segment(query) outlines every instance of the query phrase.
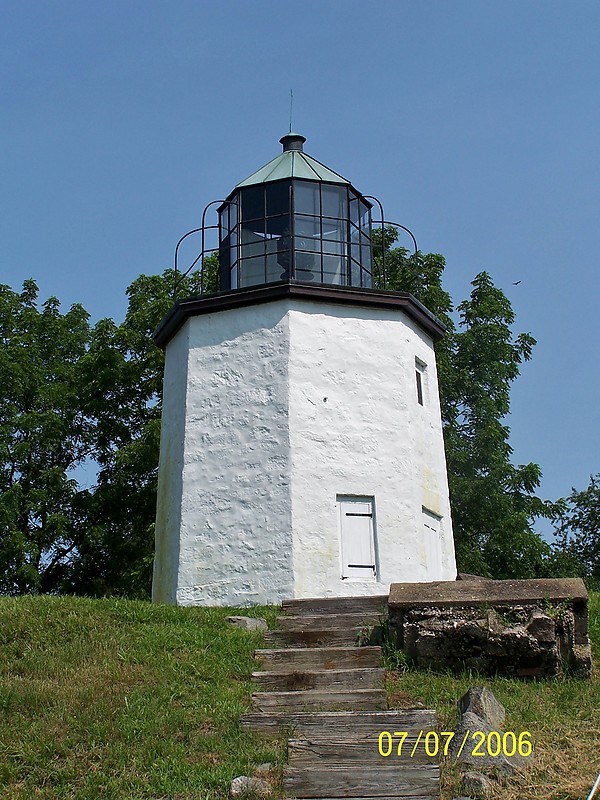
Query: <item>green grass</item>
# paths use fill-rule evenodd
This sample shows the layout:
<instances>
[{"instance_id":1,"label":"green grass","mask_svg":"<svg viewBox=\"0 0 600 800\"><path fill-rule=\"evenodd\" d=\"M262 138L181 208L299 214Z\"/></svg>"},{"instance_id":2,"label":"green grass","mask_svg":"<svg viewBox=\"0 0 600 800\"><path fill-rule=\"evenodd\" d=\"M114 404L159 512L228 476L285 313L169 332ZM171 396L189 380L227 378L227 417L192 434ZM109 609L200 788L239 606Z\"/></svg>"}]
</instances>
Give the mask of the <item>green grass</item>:
<instances>
[{"instance_id":1,"label":"green grass","mask_svg":"<svg viewBox=\"0 0 600 800\"><path fill-rule=\"evenodd\" d=\"M232 777L251 773L254 766L267 760L281 766L285 758L284 744L241 731L238 720L250 704L253 651L262 638L230 626L224 621L231 609L172 608L134 601L44 597L0 598L0 800L97 800L225 800ZM506 730L531 731L536 748L536 766L497 789L495 797L507 800L579 800L586 798L600 766L600 675L597 667L591 680L566 679L532 682L408 671L388 674L390 707L421 705L437 709L444 731L456 721L456 701L469 686L485 683L508 709ZM590 624L596 664L600 664L600 595L594 594L590 603ZM443 768L443 799L449 800L458 794L455 770ZM258 608L241 612L266 617L273 627L278 608Z\"/></svg>"},{"instance_id":2,"label":"green grass","mask_svg":"<svg viewBox=\"0 0 600 800\"><path fill-rule=\"evenodd\" d=\"M70 800L160 800L225 799L230 780L264 761L281 762L281 746L240 730L238 718L249 707L254 650L262 638L230 626L224 619L232 610L172 608L134 601L44 597L0 599L0 798ZM250 613L274 620L276 609L256 609Z\"/></svg>"}]
</instances>

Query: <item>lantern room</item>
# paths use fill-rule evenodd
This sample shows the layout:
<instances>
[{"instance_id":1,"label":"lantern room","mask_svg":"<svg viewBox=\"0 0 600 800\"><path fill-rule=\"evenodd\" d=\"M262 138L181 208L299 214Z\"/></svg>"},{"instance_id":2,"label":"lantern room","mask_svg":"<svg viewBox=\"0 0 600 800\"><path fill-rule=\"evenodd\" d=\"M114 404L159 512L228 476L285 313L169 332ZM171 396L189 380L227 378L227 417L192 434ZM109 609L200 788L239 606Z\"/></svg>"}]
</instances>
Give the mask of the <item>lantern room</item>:
<instances>
[{"instance_id":1,"label":"lantern room","mask_svg":"<svg viewBox=\"0 0 600 800\"><path fill-rule=\"evenodd\" d=\"M355 190L347 180L302 151L305 137L296 133L289 133L280 139L284 151L269 163L240 183L219 208L219 257L221 290L228 290L281 281L295 281L368 288L373 286L373 269L371 203Z\"/></svg>"}]
</instances>

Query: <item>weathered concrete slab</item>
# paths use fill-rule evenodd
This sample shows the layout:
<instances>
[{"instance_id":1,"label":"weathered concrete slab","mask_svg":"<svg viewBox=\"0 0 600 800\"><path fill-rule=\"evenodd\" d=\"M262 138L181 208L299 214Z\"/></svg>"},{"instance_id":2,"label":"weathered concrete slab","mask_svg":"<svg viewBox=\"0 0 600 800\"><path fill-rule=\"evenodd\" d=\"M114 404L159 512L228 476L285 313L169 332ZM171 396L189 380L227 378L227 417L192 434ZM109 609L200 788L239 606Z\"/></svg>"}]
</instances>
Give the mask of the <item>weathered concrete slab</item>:
<instances>
[{"instance_id":1,"label":"weathered concrete slab","mask_svg":"<svg viewBox=\"0 0 600 800\"><path fill-rule=\"evenodd\" d=\"M391 585L388 604L391 609L415 608L427 606L447 607L480 604L499 605L521 603L537 603L545 600L552 603L569 602L582 602L587 603L588 597L584 582L579 578L559 578L553 579L509 580L472 580L444 581L425 583L396 583Z\"/></svg>"},{"instance_id":2,"label":"weathered concrete slab","mask_svg":"<svg viewBox=\"0 0 600 800\"><path fill-rule=\"evenodd\" d=\"M559 579L455 581L392 585L389 602L389 628L406 657L418 666L437 669L471 670L484 674L501 674L526 678L548 678L567 672L583 677L589 677L592 669L592 657L588 629L588 595L582 579Z\"/></svg>"}]
</instances>

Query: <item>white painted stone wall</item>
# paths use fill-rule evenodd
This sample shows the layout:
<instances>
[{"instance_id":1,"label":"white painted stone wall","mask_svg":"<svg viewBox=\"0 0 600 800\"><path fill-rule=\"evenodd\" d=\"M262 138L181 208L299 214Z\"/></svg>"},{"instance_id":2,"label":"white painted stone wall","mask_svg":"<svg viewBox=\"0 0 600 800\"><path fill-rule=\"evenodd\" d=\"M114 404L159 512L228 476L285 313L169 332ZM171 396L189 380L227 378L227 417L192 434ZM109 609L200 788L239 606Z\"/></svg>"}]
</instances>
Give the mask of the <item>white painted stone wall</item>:
<instances>
[{"instance_id":1,"label":"white painted stone wall","mask_svg":"<svg viewBox=\"0 0 600 800\"><path fill-rule=\"evenodd\" d=\"M275 303L194 317L186 322L167 347L167 364L186 358L188 375L185 402L185 436L182 471L168 478L162 475L172 467L161 457L159 477L174 495L182 496L179 522L175 513L166 520L160 509L161 502L175 507L176 501L160 489L157 519L157 547L154 587L162 584L163 563L179 562L175 588L153 590L153 598L183 605L238 605L270 602L293 594L292 541L289 490L289 442L287 412L288 392L287 380L288 324L283 305ZM179 414L168 414L176 403L172 384L166 382L162 441L180 437ZM179 344L182 337L188 341L187 353Z\"/></svg>"},{"instance_id":2,"label":"white painted stone wall","mask_svg":"<svg viewBox=\"0 0 600 800\"><path fill-rule=\"evenodd\" d=\"M296 597L329 596L387 593L391 581L454 580L456 572L433 343L404 312L382 309L347 307L295 301L290 307L290 436L292 471L292 520L294 535L294 589ZM374 496L378 580L341 579L337 495ZM441 518L441 572L434 572L426 562L422 511L423 505ZM417 402L415 358L427 364L423 407Z\"/></svg>"},{"instance_id":3,"label":"white painted stone wall","mask_svg":"<svg viewBox=\"0 0 600 800\"><path fill-rule=\"evenodd\" d=\"M167 345L153 597L156 601L193 605L237 605L278 602L285 598L386 593L391 582L455 579L455 567L433 345L404 312L287 299L192 317ZM379 573L377 580L342 580L336 495L374 496ZM442 574L435 574L426 562L422 507L441 517ZM423 407L416 401L415 356L426 364Z\"/></svg>"}]
</instances>

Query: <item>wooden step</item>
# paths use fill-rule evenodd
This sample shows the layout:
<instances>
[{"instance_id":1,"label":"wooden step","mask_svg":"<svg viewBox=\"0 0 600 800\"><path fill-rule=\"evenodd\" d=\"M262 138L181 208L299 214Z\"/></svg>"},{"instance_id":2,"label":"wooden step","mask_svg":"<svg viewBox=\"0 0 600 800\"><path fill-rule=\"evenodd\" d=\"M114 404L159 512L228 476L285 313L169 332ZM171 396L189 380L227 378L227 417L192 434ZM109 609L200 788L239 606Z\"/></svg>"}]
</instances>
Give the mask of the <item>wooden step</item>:
<instances>
[{"instance_id":1,"label":"wooden step","mask_svg":"<svg viewBox=\"0 0 600 800\"><path fill-rule=\"evenodd\" d=\"M289 672L269 671L252 673L252 679L260 688L275 691L295 691L311 689L327 689L332 690L382 688L384 682L385 670L380 668L364 668L366 669L318 670L308 671L298 670Z\"/></svg>"},{"instance_id":2,"label":"wooden step","mask_svg":"<svg viewBox=\"0 0 600 800\"><path fill-rule=\"evenodd\" d=\"M357 711L298 713L273 712L268 714L248 713L241 716L242 728L264 733L277 733L282 728L292 728L295 739L304 738L314 741L327 741L331 739L360 740L370 740L379 736L380 732L386 730L393 734L394 731L405 731L413 738L417 737L419 732L435 729L436 723L436 711L428 709L407 710Z\"/></svg>"},{"instance_id":3,"label":"wooden step","mask_svg":"<svg viewBox=\"0 0 600 800\"><path fill-rule=\"evenodd\" d=\"M424 744L424 737L413 736L402 739L397 737L393 738L391 752L388 756L381 756L380 749L379 731L368 738L342 738L332 731L331 738L319 740L301 739L292 738L288 742L288 762L291 767L325 767L329 765L347 765L349 769L357 765L378 766L384 769L402 764L406 766L417 764L429 764L438 762L438 758L427 755ZM383 752L389 752L390 739L386 736L383 742ZM397 747L402 742L399 756ZM429 745L433 749L434 743Z\"/></svg>"},{"instance_id":4,"label":"wooden step","mask_svg":"<svg viewBox=\"0 0 600 800\"><path fill-rule=\"evenodd\" d=\"M284 790L297 797L310 798L374 797L414 798L439 797L439 764L406 766L402 765L384 769L379 766L358 766L354 770L344 766L321 768L302 768L288 767L284 768Z\"/></svg>"},{"instance_id":5,"label":"wooden step","mask_svg":"<svg viewBox=\"0 0 600 800\"><path fill-rule=\"evenodd\" d=\"M254 655L256 659L264 669L271 671L292 672L299 669L310 670L365 668L378 667L381 660L381 647L330 647L315 649L308 648L266 649L256 650Z\"/></svg>"},{"instance_id":6,"label":"wooden step","mask_svg":"<svg viewBox=\"0 0 600 800\"><path fill-rule=\"evenodd\" d=\"M360 643L361 629L338 629L298 630L280 630L265 632L265 642L278 646L290 646L311 648L341 646L356 646ZM365 634L369 636L370 630Z\"/></svg>"},{"instance_id":7,"label":"wooden step","mask_svg":"<svg viewBox=\"0 0 600 800\"><path fill-rule=\"evenodd\" d=\"M283 613L295 615L304 614L313 615L319 613L333 614L338 613L354 613L366 611L373 611L380 612L387 609L388 595L379 595L377 596L333 598L320 598L298 599L283 601L282 606Z\"/></svg>"},{"instance_id":8,"label":"wooden step","mask_svg":"<svg viewBox=\"0 0 600 800\"><path fill-rule=\"evenodd\" d=\"M358 629L380 625L384 616L378 611L365 611L361 612L330 614L305 614L290 616L279 616L277 622L283 630L301 630L338 629Z\"/></svg>"},{"instance_id":9,"label":"wooden step","mask_svg":"<svg viewBox=\"0 0 600 800\"><path fill-rule=\"evenodd\" d=\"M316 689L315 690L282 692L264 692L252 694L253 705L256 710L264 713L281 711L289 709L290 711L363 710L378 710L387 708L387 698L385 690L379 689L361 689L345 691L332 692Z\"/></svg>"}]
</instances>

